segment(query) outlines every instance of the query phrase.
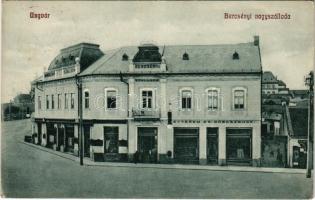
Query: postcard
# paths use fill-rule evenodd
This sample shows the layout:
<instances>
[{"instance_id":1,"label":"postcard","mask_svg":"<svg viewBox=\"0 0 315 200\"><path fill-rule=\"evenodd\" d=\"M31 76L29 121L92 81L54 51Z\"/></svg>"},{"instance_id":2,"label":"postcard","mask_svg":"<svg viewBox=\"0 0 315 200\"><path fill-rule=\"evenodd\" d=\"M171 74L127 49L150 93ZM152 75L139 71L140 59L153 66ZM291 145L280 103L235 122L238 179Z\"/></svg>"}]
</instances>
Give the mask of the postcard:
<instances>
[{"instance_id":1,"label":"postcard","mask_svg":"<svg viewBox=\"0 0 315 200\"><path fill-rule=\"evenodd\" d=\"M314 1L95 1L2 1L1 124L1 194L3 198L142 198L171 199L189 198L220 199L306 199L313 197L314 74Z\"/></svg>"}]
</instances>

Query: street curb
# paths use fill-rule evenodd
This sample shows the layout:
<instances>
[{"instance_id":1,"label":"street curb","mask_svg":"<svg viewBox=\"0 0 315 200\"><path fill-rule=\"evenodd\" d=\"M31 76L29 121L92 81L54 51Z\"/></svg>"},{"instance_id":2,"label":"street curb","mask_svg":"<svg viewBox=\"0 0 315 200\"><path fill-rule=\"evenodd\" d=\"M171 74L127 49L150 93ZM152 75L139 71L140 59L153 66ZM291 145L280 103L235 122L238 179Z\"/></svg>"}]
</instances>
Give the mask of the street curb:
<instances>
[{"instance_id":1,"label":"street curb","mask_svg":"<svg viewBox=\"0 0 315 200\"><path fill-rule=\"evenodd\" d=\"M95 162L85 159L84 160L84 165L90 167L94 166L101 167L113 167L136 168L144 168L167 169L172 169L191 170L195 170L218 171L242 172L248 172L271 173L275 173L298 174L305 174L307 170L303 169L281 168L269 168L253 167L231 166L218 166L196 165L191 165L169 164L148 164L140 163L136 164L132 163L107 162ZM39 146L32 143L28 143L23 141L18 141L21 143L29 146L58 156L75 162L79 162L79 158L73 155L67 154L49 149L45 147Z\"/></svg>"}]
</instances>

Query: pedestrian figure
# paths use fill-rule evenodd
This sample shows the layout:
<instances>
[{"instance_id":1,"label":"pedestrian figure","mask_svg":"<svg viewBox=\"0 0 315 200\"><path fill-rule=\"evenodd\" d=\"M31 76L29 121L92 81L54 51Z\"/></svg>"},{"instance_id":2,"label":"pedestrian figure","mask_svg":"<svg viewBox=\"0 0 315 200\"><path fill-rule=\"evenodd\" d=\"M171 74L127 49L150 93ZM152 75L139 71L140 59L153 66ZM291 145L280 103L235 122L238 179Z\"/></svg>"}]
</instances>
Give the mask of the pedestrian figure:
<instances>
[{"instance_id":1,"label":"pedestrian figure","mask_svg":"<svg viewBox=\"0 0 315 200\"><path fill-rule=\"evenodd\" d=\"M139 161L139 153L137 150L134 154L134 162L136 165Z\"/></svg>"}]
</instances>

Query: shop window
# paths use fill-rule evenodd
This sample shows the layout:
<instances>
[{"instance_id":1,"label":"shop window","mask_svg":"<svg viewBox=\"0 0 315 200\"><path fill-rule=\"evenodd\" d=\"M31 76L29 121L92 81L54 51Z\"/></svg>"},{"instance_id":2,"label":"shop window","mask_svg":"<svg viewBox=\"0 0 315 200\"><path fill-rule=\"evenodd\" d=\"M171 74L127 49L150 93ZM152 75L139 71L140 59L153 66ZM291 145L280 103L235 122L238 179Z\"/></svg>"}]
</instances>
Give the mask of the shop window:
<instances>
[{"instance_id":1,"label":"shop window","mask_svg":"<svg viewBox=\"0 0 315 200\"><path fill-rule=\"evenodd\" d=\"M227 129L227 139L226 143L227 149L227 157L228 161L243 162L249 162L251 159L252 144L251 143L252 136L251 135L251 129Z\"/></svg>"},{"instance_id":2,"label":"shop window","mask_svg":"<svg viewBox=\"0 0 315 200\"><path fill-rule=\"evenodd\" d=\"M50 96L46 95L46 109L49 109L49 97Z\"/></svg>"},{"instance_id":3,"label":"shop window","mask_svg":"<svg viewBox=\"0 0 315 200\"><path fill-rule=\"evenodd\" d=\"M109 109L116 109L117 107L117 91L115 90L107 90L106 93L106 108Z\"/></svg>"},{"instance_id":4,"label":"shop window","mask_svg":"<svg viewBox=\"0 0 315 200\"><path fill-rule=\"evenodd\" d=\"M209 89L208 92L208 110L217 110L218 108L219 98L218 100L219 92L217 89Z\"/></svg>"},{"instance_id":5,"label":"shop window","mask_svg":"<svg viewBox=\"0 0 315 200\"><path fill-rule=\"evenodd\" d=\"M64 102L65 100L65 109L68 109L68 94L66 92L64 96L65 98Z\"/></svg>"},{"instance_id":6,"label":"shop window","mask_svg":"<svg viewBox=\"0 0 315 200\"><path fill-rule=\"evenodd\" d=\"M90 92L86 91L84 93L84 106L86 109L89 108L89 102L90 96L89 98L89 93Z\"/></svg>"},{"instance_id":7,"label":"shop window","mask_svg":"<svg viewBox=\"0 0 315 200\"><path fill-rule=\"evenodd\" d=\"M41 107L41 96L38 96L38 108L40 111Z\"/></svg>"},{"instance_id":8,"label":"shop window","mask_svg":"<svg viewBox=\"0 0 315 200\"><path fill-rule=\"evenodd\" d=\"M118 127L104 127L104 142L105 154L108 153L118 153Z\"/></svg>"},{"instance_id":9,"label":"shop window","mask_svg":"<svg viewBox=\"0 0 315 200\"><path fill-rule=\"evenodd\" d=\"M72 93L70 94L71 104L71 109L74 109L74 95L76 94Z\"/></svg>"},{"instance_id":10,"label":"shop window","mask_svg":"<svg viewBox=\"0 0 315 200\"><path fill-rule=\"evenodd\" d=\"M192 107L192 91L190 90L182 90L181 93L181 105L182 109L191 109Z\"/></svg>"},{"instance_id":11,"label":"shop window","mask_svg":"<svg viewBox=\"0 0 315 200\"><path fill-rule=\"evenodd\" d=\"M152 106L153 102L153 91L151 90L142 90L141 94L142 98L142 108L149 109L150 109L154 106Z\"/></svg>"},{"instance_id":12,"label":"shop window","mask_svg":"<svg viewBox=\"0 0 315 200\"><path fill-rule=\"evenodd\" d=\"M237 110L241 110L245 108L245 90L243 89L237 89L233 91L234 95L233 93L234 97L234 109Z\"/></svg>"}]
</instances>

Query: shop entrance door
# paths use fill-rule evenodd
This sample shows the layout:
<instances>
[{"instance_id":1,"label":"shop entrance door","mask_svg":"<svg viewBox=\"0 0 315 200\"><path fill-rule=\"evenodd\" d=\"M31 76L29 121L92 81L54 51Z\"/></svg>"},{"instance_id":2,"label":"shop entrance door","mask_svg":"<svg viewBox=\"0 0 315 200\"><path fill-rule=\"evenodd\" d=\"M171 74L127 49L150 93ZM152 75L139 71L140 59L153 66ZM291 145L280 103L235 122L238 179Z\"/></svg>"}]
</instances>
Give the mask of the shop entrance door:
<instances>
[{"instance_id":1,"label":"shop entrance door","mask_svg":"<svg viewBox=\"0 0 315 200\"><path fill-rule=\"evenodd\" d=\"M41 145L42 141L42 127L41 123L38 123L37 126L38 134L37 138L38 136L38 145Z\"/></svg>"},{"instance_id":2,"label":"shop entrance door","mask_svg":"<svg viewBox=\"0 0 315 200\"><path fill-rule=\"evenodd\" d=\"M197 128L174 128L174 158L177 163L180 163L195 164L199 163L199 129Z\"/></svg>"},{"instance_id":3,"label":"shop entrance door","mask_svg":"<svg viewBox=\"0 0 315 200\"><path fill-rule=\"evenodd\" d=\"M229 128L227 129L226 142L226 149L227 160L228 164L247 165L251 165L252 157L252 129L248 128L249 129L241 128Z\"/></svg>"},{"instance_id":4,"label":"shop entrance door","mask_svg":"<svg viewBox=\"0 0 315 200\"><path fill-rule=\"evenodd\" d=\"M140 156L140 162L147 163L156 163L157 161L157 128L153 127L139 127L138 130L138 149Z\"/></svg>"},{"instance_id":5,"label":"shop entrance door","mask_svg":"<svg viewBox=\"0 0 315 200\"><path fill-rule=\"evenodd\" d=\"M86 157L90 157L90 126L85 125L83 128L84 128L84 149L83 147L84 151L84 156Z\"/></svg>"},{"instance_id":6,"label":"shop entrance door","mask_svg":"<svg viewBox=\"0 0 315 200\"><path fill-rule=\"evenodd\" d=\"M214 165L218 164L218 128L207 128L207 159L209 164L214 164Z\"/></svg>"}]
</instances>

